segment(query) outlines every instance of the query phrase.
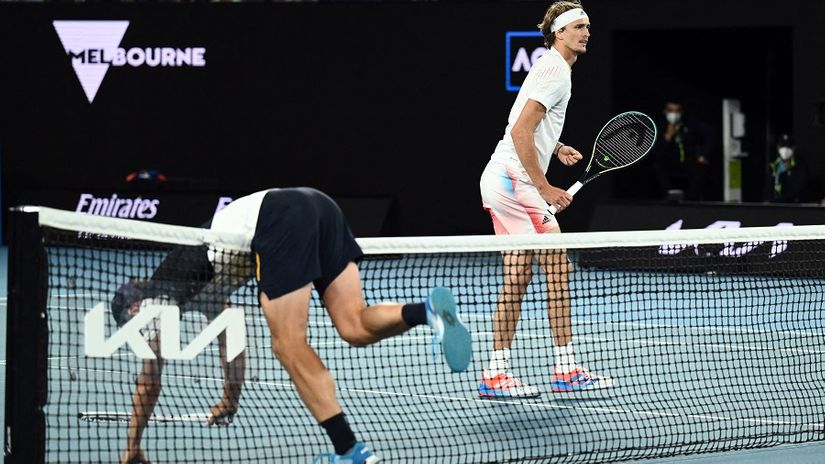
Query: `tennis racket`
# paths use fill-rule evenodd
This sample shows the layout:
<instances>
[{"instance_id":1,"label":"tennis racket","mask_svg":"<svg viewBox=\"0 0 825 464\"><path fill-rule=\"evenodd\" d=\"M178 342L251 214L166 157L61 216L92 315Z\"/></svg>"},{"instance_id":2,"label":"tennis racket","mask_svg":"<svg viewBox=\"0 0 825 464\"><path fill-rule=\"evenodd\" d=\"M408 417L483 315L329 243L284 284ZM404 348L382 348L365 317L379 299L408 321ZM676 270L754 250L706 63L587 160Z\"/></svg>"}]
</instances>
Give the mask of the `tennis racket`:
<instances>
[{"instance_id":1,"label":"tennis racket","mask_svg":"<svg viewBox=\"0 0 825 464\"><path fill-rule=\"evenodd\" d=\"M131 418L131 413L127 412L95 411L78 413L78 419L85 422L98 423L129 423ZM206 425L209 415L204 413L189 413L185 414L174 414L152 415L149 420L150 423L160 423L191 422ZM219 419L216 425L229 425L233 418L229 417Z\"/></svg>"},{"instance_id":2,"label":"tennis racket","mask_svg":"<svg viewBox=\"0 0 825 464\"><path fill-rule=\"evenodd\" d=\"M578 192L583 186L607 172L625 168L637 162L650 152L657 138L657 129L652 119L643 113L632 111L619 114L606 123L597 136L594 145L592 155L585 171L580 180L571 186L567 191L571 196ZM555 215L557 211L556 205L550 205L549 212Z\"/></svg>"}]
</instances>

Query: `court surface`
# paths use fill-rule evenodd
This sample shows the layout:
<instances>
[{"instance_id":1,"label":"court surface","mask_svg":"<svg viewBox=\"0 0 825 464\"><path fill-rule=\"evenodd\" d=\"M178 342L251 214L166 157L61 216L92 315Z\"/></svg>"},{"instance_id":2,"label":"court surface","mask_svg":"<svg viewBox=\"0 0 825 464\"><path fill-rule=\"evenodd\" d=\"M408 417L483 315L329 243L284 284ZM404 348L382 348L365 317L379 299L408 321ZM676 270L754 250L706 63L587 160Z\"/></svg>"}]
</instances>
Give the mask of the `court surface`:
<instances>
[{"instance_id":1,"label":"court surface","mask_svg":"<svg viewBox=\"0 0 825 464\"><path fill-rule=\"evenodd\" d=\"M714 450L714 441L725 440L725 427L757 427L765 445L770 443L773 429L788 426L788 412L797 411L792 426L822 440L825 421L821 398L806 398L803 382L786 387L800 390L799 400L756 401L777 386L773 383L732 387L729 393L741 396L742 410L730 411L710 394L695 393L692 400L685 403L677 393L680 389L703 390L694 379L664 372L670 387L664 392L632 379L645 377L633 367L594 355L587 362L623 381L610 395L571 398L546 394L536 400L494 401L477 398L473 391L483 361L476 358L467 373L450 374L427 354L429 330L420 328L367 349L356 359L339 355L348 349L344 342L333 341L330 327L317 322L310 330L315 334L316 348L334 372L338 362L364 364L342 370L340 399L348 410L379 407L385 415L377 421L375 417L351 417L352 426L391 462L414 462L415 446L445 447L444 462L461 462L461 452L476 453L483 449L486 461L529 461L531 456L557 455L558 462L575 462L591 453L589 442L607 436L615 438L616 448L634 447L640 456L657 447L657 441L645 439L645 429L666 430L673 434L687 434L697 442L708 442L703 449ZM730 327L713 329L698 327L651 327L635 323L630 313L625 320L576 320L577 350L586 353L607 353L624 350L653 350L676 343L683 330L725 330L724 342L705 347L706 362L741 351L739 368L758 373L763 370L766 379L783 367L764 364L748 354L758 350L759 342L792 335L797 342L784 354L799 359L822 355L822 333L800 338L790 314L788 324L773 331L734 330ZM314 425L295 395L288 378L272 358L267 345L249 346L248 382L234 427L268 417L306 426L315 435L284 437L276 442L285 449L324 449L327 445L321 429ZM71 342L50 356L50 384L73 397L73 411L98 409L105 400L80 393L95 390L97 384L118 372L130 371L118 363L135 364L133 359L114 359L108 368L88 369L78 352L80 344ZM803 464L825 462L825 444L819 443L643 460L637 462L686 463L764 463L786 461ZM250 448L239 455L221 449L227 430L176 424L151 426L144 440L160 449L169 430L183 430L192 448L223 456L226 461L272 458L256 448L261 440L272 438L264 431L238 446ZM179 406L170 404L172 397L194 397L221 387L215 366L203 366L199 375L172 366L164 372L164 390L158 410L179 413ZM115 449L122 444L122 424L78 424L73 413L46 409L51 425L73 422L77 439L109 440ZM541 328L548 323L540 314L524 313L522 331L531 335L519 340L521 359L540 357L548 334ZM50 324L77 324L79 311L59 311L85 308L98 297L68 293L52 296L49 305L57 311ZM490 341L489 316L484 308L466 308L465 317L478 343L485 347ZM380 357L390 364L381 367L398 374L375 383L356 374L371 369L370 360ZM448 384L433 383L409 392L409 379L433 374L450 376ZM121 410L128 410L129 389L105 401ZM398 438L436 427L423 444ZM610 336L588 336L588 326L610 324ZM581 433L576 441L557 433L558 428L574 424ZM56 442L47 445L49 461L65 462ZM247 313L251 332L261 329L256 311ZM623 450L597 450L602 459L625 455ZM467 426L492 442L483 443L465 434ZM782 418L774 421L751 417L764 417L766 407ZM6 249L2 249L2 287L5 291ZM547 376L529 381L547 391ZM438 403L445 416L434 418L431 405ZM688 359L661 359L661 365L685 363ZM166 462L171 458L158 451L152 455L157 462ZM5 337L5 297L0 326ZM409 359L420 354L422 362ZM249 338L262 339L263 333ZM5 342L0 351L5 357Z\"/></svg>"}]
</instances>

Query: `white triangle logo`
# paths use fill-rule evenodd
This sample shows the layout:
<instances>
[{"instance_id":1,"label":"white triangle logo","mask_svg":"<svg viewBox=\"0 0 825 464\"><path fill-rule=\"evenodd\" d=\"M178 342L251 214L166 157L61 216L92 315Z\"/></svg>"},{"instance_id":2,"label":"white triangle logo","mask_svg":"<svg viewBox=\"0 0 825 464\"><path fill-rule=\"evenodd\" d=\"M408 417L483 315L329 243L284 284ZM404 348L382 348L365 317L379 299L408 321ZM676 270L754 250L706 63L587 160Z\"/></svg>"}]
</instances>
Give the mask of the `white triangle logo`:
<instances>
[{"instance_id":1,"label":"white triangle logo","mask_svg":"<svg viewBox=\"0 0 825 464\"><path fill-rule=\"evenodd\" d=\"M91 104L111 64L102 62L92 63L84 62L82 55L88 50L101 50L104 57L114 57L130 21L102 21L86 20L82 21L62 20L54 20L53 25L66 52L71 58L73 68L87 97Z\"/></svg>"}]
</instances>

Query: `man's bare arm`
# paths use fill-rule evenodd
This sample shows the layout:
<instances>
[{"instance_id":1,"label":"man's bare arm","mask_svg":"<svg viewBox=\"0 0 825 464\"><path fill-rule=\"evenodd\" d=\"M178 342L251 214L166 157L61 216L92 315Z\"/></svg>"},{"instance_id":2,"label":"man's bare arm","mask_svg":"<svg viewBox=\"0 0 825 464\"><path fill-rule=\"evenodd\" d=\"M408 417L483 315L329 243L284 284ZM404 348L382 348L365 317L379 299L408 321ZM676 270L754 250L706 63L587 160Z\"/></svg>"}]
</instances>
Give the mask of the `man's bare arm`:
<instances>
[{"instance_id":1,"label":"man's bare arm","mask_svg":"<svg viewBox=\"0 0 825 464\"><path fill-rule=\"evenodd\" d=\"M568 206L572 200L572 196L562 189L551 185L547 180L546 175L539 163L538 154L535 144L534 136L535 130L546 112L546 107L534 100L528 99L519 117L511 130L511 134L518 157L535 187L546 202L551 205L556 205L560 211Z\"/></svg>"},{"instance_id":2,"label":"man's bare arm","mask_svg":"<svg viewBox=\"0 0 825 464\"><path fill-rule=\"evenodd\" d=\"M141 441L143 433L158 401L161 389L161 376L163 361L160 356L159 333L149 343L157 359L147 359L143 361L142 370L138 376L132 402L132 412L129 425L126 448L121 457L121 464L142 463L148 463L141 449Z\"/></svg>"}]
</instances>

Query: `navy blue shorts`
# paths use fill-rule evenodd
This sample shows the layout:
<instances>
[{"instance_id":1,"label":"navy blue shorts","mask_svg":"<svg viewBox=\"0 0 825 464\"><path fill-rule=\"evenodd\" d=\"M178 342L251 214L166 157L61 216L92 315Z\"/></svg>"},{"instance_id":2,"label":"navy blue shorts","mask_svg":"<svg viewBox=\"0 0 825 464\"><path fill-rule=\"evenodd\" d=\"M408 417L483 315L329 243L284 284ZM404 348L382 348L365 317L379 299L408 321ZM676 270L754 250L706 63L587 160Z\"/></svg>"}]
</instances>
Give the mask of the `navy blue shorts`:
<instances>
[{"instance_id":1,"label":"navy blue shorts","mask_svg":"<svg viewBox=\"0 0 825 464\"><path fill-rule=\"evenodd\" d=\"M350 262L358 262L364 254L356 242L343 214L337 204L322 192L309 188L292 188L269 191L263 199L252 243L252 249L256 263L256 276L260 292L273 299L298 289L312 282L321 297L335 278L339 276Z\"/></svg>"}]
</instances>

